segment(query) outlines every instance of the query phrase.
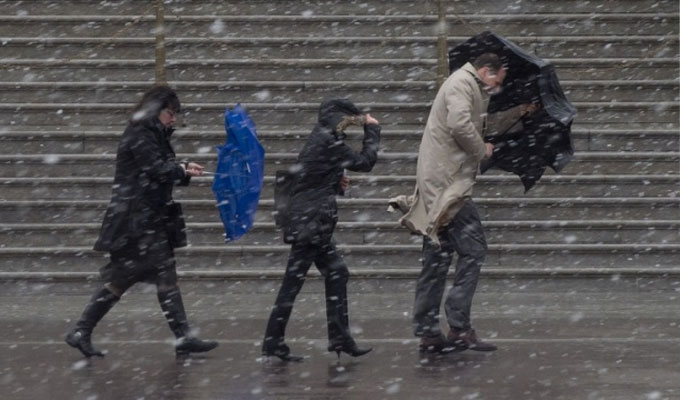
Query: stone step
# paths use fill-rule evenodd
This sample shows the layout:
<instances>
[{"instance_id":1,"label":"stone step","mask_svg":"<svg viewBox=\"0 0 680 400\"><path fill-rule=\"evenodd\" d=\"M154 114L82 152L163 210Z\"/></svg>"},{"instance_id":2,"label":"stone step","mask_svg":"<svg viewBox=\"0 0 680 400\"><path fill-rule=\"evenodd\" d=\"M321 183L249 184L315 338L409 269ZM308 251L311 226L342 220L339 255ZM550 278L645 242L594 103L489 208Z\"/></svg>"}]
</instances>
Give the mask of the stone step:
<instances>
[{"instance_id":1,"label":"stone step","mask_svg":"<svg viewBox=\"0 0 680 400\"><path fill-rule=\"evenodd\" d=\"M432 81L334 81L172 81L168 83L181 94L182 102L197 103L203 102L214 103L223 101L227 98L244 102L252 101L269 102L320 102L332 96L359 99L369 99L373 101L403 103L431 101L436 91L436 84ZM149 82L137 81L99 82L94 81L76 82L12 82L0 83L0 103L118 103L141 97L149 88ZM678 92L680 85L679 80L640 80L566 81L560 82L567 98L583 102L679 101Z\"/></svg>"},{"instance_id":2,"label":"stone step","mask_svg":"<svg viewBox=\"0 0 680 400\"><path fill-rule=\"evenodd\" d=\"M179 37L279 37L292 35L309 37L318 36L429 36L438 34L438 17L434 15L413 14L409 15L303 15L244 15L213 14L209 15L166 15L164 35L168 38ZM490 30L506 36L515 35L537 36L542 35L561 35L566 31L576 35L635 35L640 33L661 35L677 30L678 13L667 13L644 12L640 13L597 13L481 14L456 14L447 16L449 35L468 36L474 33ZM31 24L33 35L44 37L76 37L85 34L95 37L143 37L152 34L156 28L156 18L154 14L137 15L59 15L0 15L0 37L12 37L23 31L26 24Z\"/></svg>"},{"instance_id":3,"label":"stone step","mask_svg":"<svg viewBox=\"0 0 680 400\"><path fill-rule=\"evenodd\" d=\"M31 130L30 127L16 126L0 130L0 154L90 154L113 153L117 147L121 133L126 127L122 125L117 127L108 127L104 130L83 130L77 129L58 131L47 128L43 130ZM667 152L675 151L680 148L680 130L622 129L585 129L573 128L571 134L573 145L577 152L596 151L618 152L622 151ZM214 152L215 146L225 143L225 130L207 130L195 131L191 129L181 128L173 136L173 147L177 153L197 153L201 154ZM278 152L299 152L307 139L311 129L270 129L257 127L258 137L267 153ZM411 130L388 128L382 129L380 148L387 152L406 152L413 151L419 147L424 126Z\"/></svg>"},{"instance_id":4,"label":"stone step","mask_svg":"<svg viewBox=\"0 0 680 400\"><path fill-rule=\"evenodd\" d=\"M86 103L82 104L64 103L0 103L0 126L49 126L51 130L57 127L76 126L87 129L93 126L119 125L128 118L134 103ZM577 127L592 129L639 129L677 129L679 122L679 102L582 102L574 101L574 106L578 109ZM312 127L316 123L319 103L290 103L242 103L256 124L290 128L304 126ZM429 112L430 103L368 103L357 101L357 106L378 118L384 127L393 127L397 126L401 129L422 129ZM234 103L187 103L183 105L182 122L193 129L213 129L223 126L223 116L225 107L233 107Z\"/></svg>"},{"instance_id":5,"label":"stone step","mask_svg":"<svg viewBox=\"0 0 680 400\"><path fill-rule=\"evenodd\" d=\"M0 155L0 162L2 177L85 177L108 176L115 165L115 156L114 152L107 154L64 154ZM577 152L560 173L565 174L599 175L604 174L629 174L638 175L643 174L658 175L678 173L680 158L680 152ZM418 152L401 153L383 152L378 155L378 160L370 175L415 175ZM297 153L266 153L265 158L265 175L275 175L276 170L293 168L297 163ZM207 171L217 171L216 151L208 153L178 153L176 158L194 161L204 166ZM357 139L348 141L353 147L360 148L360 141ZM552 171L548 169L545 175L552 175Z\"/></svg>"},{"instance_id":6,"label":"stone step","mask_svg":"<svg viewBox=\"0 0 680 400\"><path fill-rule=\"evenodd\" d=\"M530 197L542 197L559 198L580 196L587 197L676 197L680 175L674 175L546 175L526 195ZM0 178L0 196L2 200L98 200L110 198L112 181L112 177L62 177L58 178ZM352 175L351 186L346 193L346 198L389 198L394 196L412 193L415 183L415 176L398 176ZM518 177L507 174L478 176L473 197L485 197L496 198L525 196L524 189ZM175 187L176 198L209 199L214 198L211 192L212 178L200 177L192 180L192 185L185 187ZM261 196L265 198L273 198L273 176L266 176Z\"/></svg>"},{"instance_id":7,"label":"stone step","mask_svg":"<svg viewBox=\"0 0 680 400\"><path fill-rule=\"evenodd\" d=\"M484 291L494 291L498 288L488 286L491 280L498 280L497 284L507 285L509 279L518 287L523 285L522 280L531 280L531 284L527 288L538 286L538 292L533 296L540 297L534 304L538 304L544 298L546 289L555 290L555 279L578 279L572 283L576 285L590 284L594 288L600 289L603 282L616 283L627 279L637 282L644 279L647 283L672 280L680 278L680 267L653 267L641 266L604 268L596 266L583 266L566 268L545 266L536 268L516 267L482 267L481 276L486 282L480 289ZM225 291L233 290L236 284L242 291L265 292L277 289L284 272L283 267L278 270L234 270L216 269L184 271L180 265L178 273L183 290L192 293L201 292L214 295L216 285L225 285ZM61 272L57 271L41 272L0 272L3 293L25 295L29 287L34 290L45 290L44 284L49 285L50 290L69 295L69 305L72 294L90 293L100 281L99 273L93 270L81 272ZM387 285L391 282L400 289L404 289L402 279L414 281L420 276L421 267L394 268L389 266L366 268L355 268L349 265L350 279L358 284L361 280L365 280L366 286L354 287L354 291L368 290L373 292L375 288L371 281L378 279L382 289L393 290ZM323 284L320 273L312 267L307 275L310 282L305 285ZM636 284L636 289L656 290L645 284ZM135 286L126 295L144 289ZM451 268L448 274L449 279L453 279L455 269ZM92 286L90 290L82 290L88 285ZM563 291L572 286L561 286ZM664 285L666 289L673 291L672 287ZM610 300L621 302L617 297ZM244 288L243 284L254 285ZM323 287L318 287L319 292L323 291ZM88 299L83 296L83 303Z\"/></svg>"},{"instance_id":8,"label":"stone step","mask_svg":"<svg viewBox=\"0 0 680 400\"><path fill-rule=\"evenodd\" d=\"M437 14L437 2L431 1L414 3L408 0L371 1L353 0L337 0L320 2L311 0L278 0L274 2L263 0L194 0L190 2L173 2L165 5L165 15L190 16L210 13L224 15L314 15L322 13L336 15L374 15ZM472 14L583 13L615 13L678 12L678 3L672 0L621 0L613 1L601 0L585 2L581 0L559 0L514 2L509 3L492 0L479 0L472 3L458 1L446 4L446 12L451 15ZM0 15L46 15L57 14L92 15L147 15L155 12L155 3L132 1L102 2L93 2L85 0L64 0L57 3L45 0L25 0L20 2L9 1L0 3Z\"/></svg>"},{"instance_id":9,"label":"stone step","mask_svg":"<svg viewBox=\"0 0 680 400\"><path fill-rule=\"evenodd\" d=\"M627 220L623 221L601 220L552 220L504 221L484 220L483 225L488 243L541 244L570 244L587 243L615 244L628 243L651 244L680 244L680 220ZM48 247L93 246L98 236L101 227L101 223L22 223L16 224L0 223L0 247ZM422 237L414 235L394 221L341 222L337 225L334 236L338 244L357 245L377 245L422 244ZM187 224L187 233L190 246L218 246L225 243L225 231L221 222L199 223L192 222ZM276 245L283 244L281 231L275 227L274 222L259 222L254 224L251 231L234 243L241 245Z\"/></svg>"},{"instance_id":10,"label":"stone step","mask_svg":"<svg viewBox=\"0 0 680 400\"><path fill-rule=\"evenodd\" d=\"M474 198L482 221L515 219L515 221L546 220L598 220L623 221L640 219L649 220L670 220L677 219L680 208L680 198L674 197L619 197L587 197L553 198L507 197L503 198ZM10 224L27 223L100 223L108 204L108 199L92 200L26 200L0 200L0 221ZM339 197L337 201L339 210L339 221L344 222L397 221L401 214L387 212L388 198L374 198L356 199ZM207 223L219 221L214 199L193 199L175 196L182 204L186 220L190 223ZM265 223L273 223L273 199L262 197L254 221Z\"/></svg>"},{"instance_id":11,"label":"stone step","mask_svg":"<svg viewBox=\"0 0 680 400\"><path fill-rule=\"evenodd\" d=\"M279 58L302 54L307 58L332 58L344 55L362 58L436 58L437 36L414 36L392 37L386 36L364 37L293 37L286 36L264 38L250 37L228 38L185 37L166 39L167 58L194 59L214 58L218 54L229 54L230 58L253 58L264 57ZM557 36L508 36L507 38L533 54L546 58L600 58L615 57L622 54L635 58L656 57L678 57L678 36L676 32L668 35L616 35L582 36L573 35ZM4 58L107 58L112 59L153 58L155 50L155 37L134 37L108 38L78 37L20 37L8 38L0 42ZM448 36L448 48L468 39L469 36Z\"/></svg>"},{"instance_id":12,"label":"stone step","mask_svg":"<svg viewBox=\"0 0 680 400\"><path fill-rule=\"evenodd\" d=\"M602 268L623 268L642 265L657 267L677 267L677 258L680 251L680 244L651 244L627 243L623 244L490 244L484 266L495 267L512 267L521 266L525 268L577 268L582 265L596 265ZM280 270L285 264L290 247L286 245L238 245L234 243L220 246L195 246L177 249L176 257L179 268L184 271L207 270L250 270L255 268L264 270ZM93 272L106 262L105 254L91 250L87 247L0 247L0 272ZM389 265L398 268L412 268L420 266L421 245L342 245L338 247L348 265L355 268L368 268Z\"/></svg>"},{"instance_id":13,"label":"stone step","mask_svg":"<svg viewBox=\"0 0 680 400\"><path fill-rule=\"evenodd\" d=\"M415 80L436 81L436 60L432 58L408 58L368 59L355 57L349 58L247 58L221 59L213 56L205 59L166 59L166 71L169 81L223 80L250 81L296 80L303 76L306 80L332 81L336 79L366 81ZM151 84L155 78L155 60L151 57L144 59L96 59L34 58L0 58L0 82L65 81L131 81L145 81ZM568 58L563 56L545 59L554 65L561 80L607 80L621 76L633 80L672 80L678 77L678 64L676 58L663 58L651 55L641 58Z\"/></svg>"}]
</instances>

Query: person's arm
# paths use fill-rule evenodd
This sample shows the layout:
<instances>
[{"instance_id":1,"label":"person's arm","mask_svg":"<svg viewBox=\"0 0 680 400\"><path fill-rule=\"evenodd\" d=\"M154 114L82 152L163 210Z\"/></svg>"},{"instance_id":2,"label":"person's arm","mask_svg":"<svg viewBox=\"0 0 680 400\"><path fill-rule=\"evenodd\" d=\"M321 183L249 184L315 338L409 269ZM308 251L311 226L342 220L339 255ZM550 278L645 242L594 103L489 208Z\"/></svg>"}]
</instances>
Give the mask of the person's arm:
<instances>
[{"instance_id":1,"label":"person's arm","mask_svg":"<svg viewBox=\"0 0 680 400\"><path fill-rule=\"evenodd\" d=\"M367 123L364 126L364 135L362 149L360 152L356 152L349 146L343 142L338 143L333 145L330 162L339 162L342 167L355 172L370 172L377 161L377 154L379 146L381 128L375 119L367 119Z\"/></svg>"},{"instance_id":2,"label":"person's arm","mask_svg":"<svg viewBox=\"0 0 680 400\"><path fill-rule=\"evenodd\" d=\"M514 132L522 129L522 123L518 122L521 118L520 105L506 110L489 114L487 120L487 128L486 137L492 137L508 132Z\"/></svg>"},{"instance_id":3,"label":"person's arm","mask_svg":"<svg viewBox=\"0 0 680 400\"><path fill-rule=\"evenodd\" d=\"M155 180L162 182L183 180L189 174L182 165L174 160L163 160L161 147L155 138L153 133L146 129L140 129L132 133L130 148L134 158L135 162L143 172L147 174Z\"/></svg>"},{"instance_id":4,"label":"person's arm","mask_svg":"<svg viewBox=\"0 0 680 400\"><path fill-rule=\"evenodd\" d=\"M488 149L481 136L472 121L473 96L471 88L452 88L445 96L445 102L447 109L447 126L459 146L468 154L478 160L485 158L488 153Z\"/></svg>"},{"instance_id":5,"label":"person's arm","mask_svg":"<svg viewBox=\"0 0 680 400\"><path fill-rule=\"evenodd\" d=\"M491 136L495 136L506 133L510 133L522 130L523 124L520 122L522 118L529 116L541 108L540 104L525 103L506 110L489 114L487 121L488 128L486 134L487 137Z\"/></svg>"}]
</instances>

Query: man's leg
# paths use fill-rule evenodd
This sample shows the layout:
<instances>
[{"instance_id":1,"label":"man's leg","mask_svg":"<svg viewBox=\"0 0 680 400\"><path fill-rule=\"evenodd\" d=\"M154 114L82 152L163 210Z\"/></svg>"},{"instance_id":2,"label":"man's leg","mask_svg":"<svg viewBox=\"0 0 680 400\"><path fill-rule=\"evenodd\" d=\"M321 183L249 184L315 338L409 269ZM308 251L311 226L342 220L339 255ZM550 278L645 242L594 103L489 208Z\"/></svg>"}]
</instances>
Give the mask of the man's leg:
<instances>
[{"instance_id":1,"label":"man's leg","mask_svg":"<svg viewBox=\"0 0 680 400\"><path fill-rule=\"evenodd\" d=\"M432 240L427 237L423 237L422 262L423 266L417 282L414 307L413 326L415 337L437 337L441 335L441 330L439 320L440 306L446 283L447 274L452 261L453 245L448 235L444 233L439 235L441 247L437 247Z\"/></svg>"},{"instance_id":2,"label":"man's leg","mask_svg":"<svg viewBox=\"0 0 680 400\"><path fill-rule=\"evenodd\" d=\"M472 301L477 285L482 264L485 258L487 246L479 215L473 202L469 199L456 215L447 228L449 235L452 239L455 250L458 254L454 282L446 298L445 309L449 326L462 331L470 329L470 314Z\"/></svg>"},{"instance_id":3,"label":"man's leg","mask_svg":"<svg viewBox=\"0 0 680 400\"><path fill-rule=\"evenodd\" d=\"M458 343L463 342L465 346L475 350L490 351L497 349L493 345L479 341L471 325L471 307L474 294L478 283L480 271L486 255L487 245L481 221L475 205L472 200L468 200L447 228L455 249L458 254L454 283L447 296L445 303L445 309L448 323L451 329L448 339Z\"/></svg>"}]
</instances>

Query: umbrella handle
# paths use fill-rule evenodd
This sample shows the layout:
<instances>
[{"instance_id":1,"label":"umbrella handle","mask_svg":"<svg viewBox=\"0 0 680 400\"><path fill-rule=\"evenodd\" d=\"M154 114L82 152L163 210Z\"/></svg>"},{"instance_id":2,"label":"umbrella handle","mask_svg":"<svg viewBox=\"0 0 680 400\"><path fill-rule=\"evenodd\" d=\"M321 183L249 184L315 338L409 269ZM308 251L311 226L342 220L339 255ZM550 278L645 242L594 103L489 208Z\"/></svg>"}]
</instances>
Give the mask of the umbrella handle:
<instances>
[{"instance_id":1,"label":"umbrella handle","mask_svg":"<svg viewBox=\"0 0 680 400\"><path fill-rule=\"evenodd\" d=\"M203 175L216 176L229 176L229 174L223 173L216 173L204 171L203 174Z\"/></svg>"}]
</instances>

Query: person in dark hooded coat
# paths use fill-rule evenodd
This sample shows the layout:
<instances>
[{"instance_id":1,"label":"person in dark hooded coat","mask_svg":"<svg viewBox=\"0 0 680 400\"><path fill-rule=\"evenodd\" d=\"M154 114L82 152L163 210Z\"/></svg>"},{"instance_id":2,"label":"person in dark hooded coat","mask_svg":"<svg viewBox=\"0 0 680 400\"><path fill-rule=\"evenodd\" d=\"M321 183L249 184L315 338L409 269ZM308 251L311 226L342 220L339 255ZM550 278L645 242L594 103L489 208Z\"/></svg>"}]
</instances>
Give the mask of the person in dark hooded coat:
<instances>
[{"instance_id":1,"label":"person in dark hooded coat","mask_svg":"<svg viewBox=\"0 0 680 400\"><path fill-rule=\"evenodd\" d=\"M305 145L299 154L291 185L290 196L282 223L284 242L292 244L284 277L267 325L262 351L264 356L276 356L285 361L301 361L303 357L292 355L285 341L285 329L291 313L295 299L301 289L310 266L314 263L325 279L326 308L329 343L328 350L339 355L342 351L354 357L368 353L372 349L358 347L351 335L349 327L347 293L346 289L349 273L343 259L338 252L332 236L337 222L337 211L336 196L343 194L348 184L344 170L363 172L371 171L376 162L380 138L380 123L368 114L363 115L353 103L345 99L334 99L323 102L320 107L318 121ZM344 143L344 129L350 125L364 125L363 148L358 152Z\"/></svg>"},{"instance_id":2,"label":"person in dark hooded coat","mask_svg":"<svg viewBox=\"0 0 680 400\"><path fill-rule=\"evenodd\" d=\"M133 115L120 140L117 152L115 174L111 200L105 214L100 234L93 249L110 252L110 262L100 270L104 283L93 295L75 326L66 336L66 342L87 357L103 356L103 353L94 349L91 342L91 335L95 326L118 301L124 292L136 283L142 281L155 284L157 288L157 298L170 327L176 337L175 350L178 355L212 350L218 342L201 340L191 334L177 281L174 253L174 248L186 246L186 237L180 204L173 201L172 192L175 184L188 185L191 177L201 175L204 167L192 162L182 163L175 160L175 155L169 140L181 105L174 90L166 86L157 86L147 92L133 111Z\"/></svg>"}]
</instances>

